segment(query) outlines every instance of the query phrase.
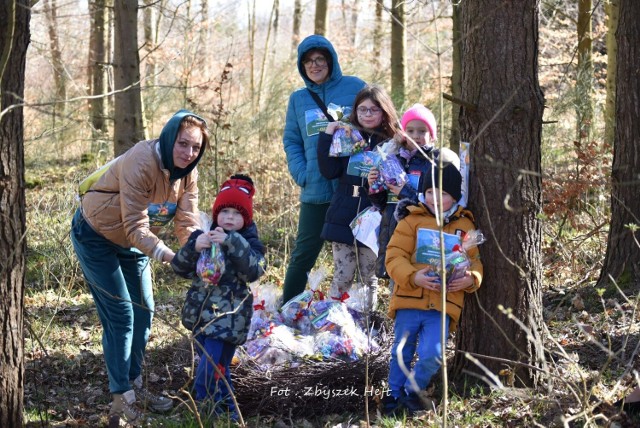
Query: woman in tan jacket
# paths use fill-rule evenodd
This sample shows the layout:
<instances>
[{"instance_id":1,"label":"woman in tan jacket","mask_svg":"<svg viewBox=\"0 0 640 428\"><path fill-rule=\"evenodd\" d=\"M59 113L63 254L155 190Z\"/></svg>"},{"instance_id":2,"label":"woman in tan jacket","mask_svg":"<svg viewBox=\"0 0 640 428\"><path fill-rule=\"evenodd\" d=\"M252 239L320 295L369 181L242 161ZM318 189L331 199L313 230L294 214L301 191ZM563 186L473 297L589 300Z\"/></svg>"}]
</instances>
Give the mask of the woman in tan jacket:
<instances>
[{"instance_id":1,"label":"woman in tan jacket","mask_svg":"<svg viewBox=\"0 0 640 428\"><path fill-rule=\"evenodd\" d=\"M149 337L154 307L150 266L150 257L165 263L171 262L175 254L157 235L160 229L172 220L181 245L185 244L191 232L199 228L197 173L196 166L204 153L209 139L205 120L188 111L180 110L166 123L158 139L141 141L110 163L104 172L81 197L81 204L72 221L71 240L94 300L103 329L103 351L113 400L110 415L132 424L140 422L143 416L135 401L155 411L165 411L173 407L170 398L150 394L143 386L141 371L146 345Z\"/></svg>"}]
</instances>

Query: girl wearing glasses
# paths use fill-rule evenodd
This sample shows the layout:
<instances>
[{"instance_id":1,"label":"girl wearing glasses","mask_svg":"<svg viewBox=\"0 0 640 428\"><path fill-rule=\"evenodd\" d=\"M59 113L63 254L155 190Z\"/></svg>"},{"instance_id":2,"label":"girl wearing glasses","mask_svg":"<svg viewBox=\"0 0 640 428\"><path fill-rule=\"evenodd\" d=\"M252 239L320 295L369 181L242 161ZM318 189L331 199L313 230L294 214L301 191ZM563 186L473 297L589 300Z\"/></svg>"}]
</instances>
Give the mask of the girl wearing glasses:
<instances>
[{"instance_id":1,"label":"girl wearing glasses","mask_svg":"<svg viewBox=\"0 0 640 428\"><path fill-rule=\"evenodd\" d=\"M283 293L283 303L305 290L308 272L312 269L321 250L324 241L320 236L326 213L337 183L325 177L320 173L317 156L318 137L330 121L323 111L328 106L349 109L353 104L356 94L365 86L365 82L357 77L343 75L338 60L338 56L332 44L324 36L312 35L303 40L298 47L297 67L305 86L294 91L290 96L286 116L283 141L289 171L294 181L300 188L300 204L297 237L285 277Z\"/></svg>"},{"instance_id":2,"label":"girl wearing glasses","mask_svg":"<svg viewBox=\"0 0 640 428\"><path fill-rule=\"evenodd\" d=\"M348 297L347 292L354 280L362 286L366 287L367 303L370 310L375 309L377 298L377 279L375 275L376 254L372 250L356 240L349 225L356 215L371 205L368 196L368 184L366 178L348 173L349 157L330 157L329 152L333 134L341 125L337 122L331 122L320 136L318 146L318 160L321 174L328 179L337 179L339 184L327 212L321 237L332 242L334 265L334 273L329 295L336 300L344 300ZM367 144L364 150L371 150L378 144L393 137L398 130L397 126L398 120L392 100L381 86L371 85L361 90L356 97L349 120L353 127L359 130Z\"/></svg>"}]
</instances>

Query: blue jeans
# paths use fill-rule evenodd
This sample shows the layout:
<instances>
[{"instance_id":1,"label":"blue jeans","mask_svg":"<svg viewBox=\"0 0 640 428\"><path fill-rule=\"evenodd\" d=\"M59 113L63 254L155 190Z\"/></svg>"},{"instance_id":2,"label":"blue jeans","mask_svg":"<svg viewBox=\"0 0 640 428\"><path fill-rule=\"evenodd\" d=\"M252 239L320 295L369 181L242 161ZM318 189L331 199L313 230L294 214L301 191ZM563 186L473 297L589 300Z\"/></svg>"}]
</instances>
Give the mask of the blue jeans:
<instances>
[{"instance_id":1,"label":"blue jeans","mask_svg":"<svg viewBox=\"0 0 640 428\"><path fill-rule=\"evenodd\" d=\"M401 369L397 355L397 350L400 342L406 334L407 339L401 351L402 360L406 368L411 371L419 390L426 389L432 377L440 369L443 348L441 340L441 312L436 310L400 309L396 311L394 327L394 341L390 363L389 380L390 394L396 398L400 397L403 388L406 392L417 392ZM417 349L418 360L412 370L411 363ZM446 316L445 330L448 336L450 317Z\"/></svg>"},{"instance_id":2,"label":"blue jeans","mask_svg":"<svg viewBox=\"0 0 640 428\"><path fill-rule=\"evenodd\" d=\"M196 347L201 358L196 369L195 383L196 400L202 401L212 397L216 403L224 401L230 409L234 404L229 397L229 390L224 382L218 379L218 375L213 367L214 363L224 375L233 392L233 386L231 380L230 366L237 347L233 344L201 335L195 336L201 346Z\"/></svg>"},{"instance_id":3,"label":"blue jeans","mask_svg":"<svg viewBox=\"0 0 640 428\"><path fill-rule=\"evenodd\" d=\"M78 209L72 221L71 238L76 254L94 300L103 329L102 342L105 362L107 369L111 394L118 394L131 390L130 381L140 376L147 341L149 337L154 308L149 258L137 249L120 247L96 233L83 217Z\"/></svg>"}]
</instances>

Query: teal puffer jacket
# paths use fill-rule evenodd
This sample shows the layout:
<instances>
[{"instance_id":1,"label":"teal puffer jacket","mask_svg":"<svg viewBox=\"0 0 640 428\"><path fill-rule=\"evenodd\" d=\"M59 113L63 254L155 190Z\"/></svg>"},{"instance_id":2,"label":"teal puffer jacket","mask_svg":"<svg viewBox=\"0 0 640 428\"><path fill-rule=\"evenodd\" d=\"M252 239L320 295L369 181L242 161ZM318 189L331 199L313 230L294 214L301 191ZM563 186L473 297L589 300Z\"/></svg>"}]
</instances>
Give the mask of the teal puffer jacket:
<instances>
[{"instance_id":1,"label":"teal puffer jacket","mask_svg":"<svg viewBox=\"0 0 640 428\"><path fill-rule=\"evenodd\" d=\"M320 172L317 159L318 134L326 128L327 121L325 116L312 97L308 90L315 92L326 105L334 104L350 111L356 95L365 85L365 81L353 76L343 76L338 60L338 56L333 46L325 37L318 35L313 35L304 39L298 47L298 70L306 86L298 89L290 95L287 111L283 141L289 171L293 179L301 188L300 202L319 204L329 202L337 185L334 181L324 178ZM330 65L330 76L328 80L319 85L310 80L306 75L302 59L305 53L314 48L326 49L331 54Z\"/></svg>"}]
</instances>

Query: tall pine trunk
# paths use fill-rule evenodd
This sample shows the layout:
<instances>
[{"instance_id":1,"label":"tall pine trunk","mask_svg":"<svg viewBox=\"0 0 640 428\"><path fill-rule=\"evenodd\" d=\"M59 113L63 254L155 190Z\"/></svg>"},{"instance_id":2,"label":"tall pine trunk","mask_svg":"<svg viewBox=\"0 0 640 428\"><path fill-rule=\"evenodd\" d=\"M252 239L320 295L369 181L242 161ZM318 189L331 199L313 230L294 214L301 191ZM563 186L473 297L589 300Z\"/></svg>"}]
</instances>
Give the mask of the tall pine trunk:
<instances>
[{"instance_id":1,"label":"tall pine trunk","mask_svg":"<svg viewBox=\"0 0 640 428\"><path fill-rule=\"evenodd\" d=\"M605 108L605 136L603 141L613 147L615 134L615 106L616 92L615 88L616 82L616 70L617 66L616 62L617 54L616 31L618 26L619 16L619 0L608 0L605 4L607 33L606 38L607 60L606 95Z\"/></svg>"},{"instance_id":2,"label":"tall pine trunk","mask_svg":"<svg viewBox=\"0 0 640 428\"><path fill-rule=\"evenodd\" d=\"M49 38L49 45L55 85L55 97L53 106L53 130L59 132L58 138L64 139L64 126L65 109L67 94L67 77L61 51L58 33L57 12L57 5L56 0L45 0L44 7Z\"/></svg>"},{"instance_id":3,"label":"tall pine trunk","mask_svg":"<svg viewBox=\"0 0 640 428\"><path fill-rule=\"evenodd\" d=\"M624 290L637 291L640 287L640 196L640 179L637 174L640 169L640 78L640 26L640 3L636 0L619 0L619 20L616 36L618 48L617 59L616 120L612 172L611 217L606 256L598 287L610 286L613 280Z\"/></svg>"},{"instance_id":4,"label":"tall pine trunk","mask_svg":"<svg viewBox=\"0 0 640 428\"><path fill-rule=\"evenodd\" d=\"M541 224L538 217L541 212L541 128L544 99L538 81L538 1L506 2L499 0L477 0L460 3L460 12L463 35L462 50L462 99L476 106L475 110L463 107L460 118L462 140L471 142L470 207L475 214L476 225L489 240L479 247L485 271L481 289L473 295L467 296L456 344L460 350L473 353L491 371L496 374L505 368L505 364L482 356L499 357L513 362L509 367L514 380L525 385L535 385L539 379L537 372L517 363L539 366L544 356L539 332L543 324L541 284ZM453 363L457 373L467 370L476 373L483 372L460 352ZM524 328L519 326L512 317L522 321ZM478 16L483 16L483 25L478 25Z\"/></svg>"},{"instance_id":5,"label":"tall pine trunk","mask_svg":"<svg viewBox=\"0 0 640 428\"><path fill-rule=\"evenodd\" d=\"M322 35L326 35L327 31L328 4L328 0L316 0L316 7L314 25L314 34Z\"/></svg>"},{"instance_id":6,"label":"tall pine trunk","mask_svg":"<svg viewBox=\"0 0 640 428\"><path fill-rule=\"evenodd\" d=\"M140 62L138 50L137 23L137 0L116 0L114 4L115 34L114 61L114 81L116 93L115 98L114 143L114 154L117 156L131 147L137 142L145 139L140 82Z\"/></svg>"},{"instance_id":7,"label":"tall pine trunk","mask_svg":"<svg viewBox=\"0 0 640 428\"><path fill-rule=\"evenodd\" d=\"M391 42L391 96L397 108L401 108L404 103L407 77L406 76L405 49L406 45L405 18L404 8L405 0L392 0Z\"/></svg>"},{"instance_id":8,"label":"tall pine trunk","mask_svg":"<svg viewBox=\"0 0 640 428\"><path fill-rule=\"evenodd\" d=\"M0 213L0 307L0 427L23 427L23 387L24 377L23 318L26 245L25 239L26 231L24 167L24 120L22 107L9 109L13 104L23 104L26 55L30 39L30 3L26 0L11 0L0 2L0 45Z\"/></svg>"},{"instance_id":9,"label":"tall pine trunk","mask_svg":"<svg viewBox=\"0 0 640 428\"><path fill-rule=\"evenodd\" d=\"M578 65L576 79L576 105L578 138L591 141L593 114L593 95L594 79L592 55L592 0L579 0L578 5L578 18L577 25L578 47Z\"/></svg>"},{"instance_id":10,"label":"tall pine trunk","mask_svg":"<svg viewBox=\"0 0 640 428\"><path fill-rule=\"evenodd\" d=\"M103 146L107 136L108 131L107 120L108 115L106 94L108 90L106 84L107 57L106 52L106 27L107 23L106 18L107 14L105 0L89 0L90 27L90 36L88 62L90 95L93 97L89 100L90 121L92 134L92 145L91 150L94 155L98 155L104 148Z\"/></svg>"}]
</instances>

